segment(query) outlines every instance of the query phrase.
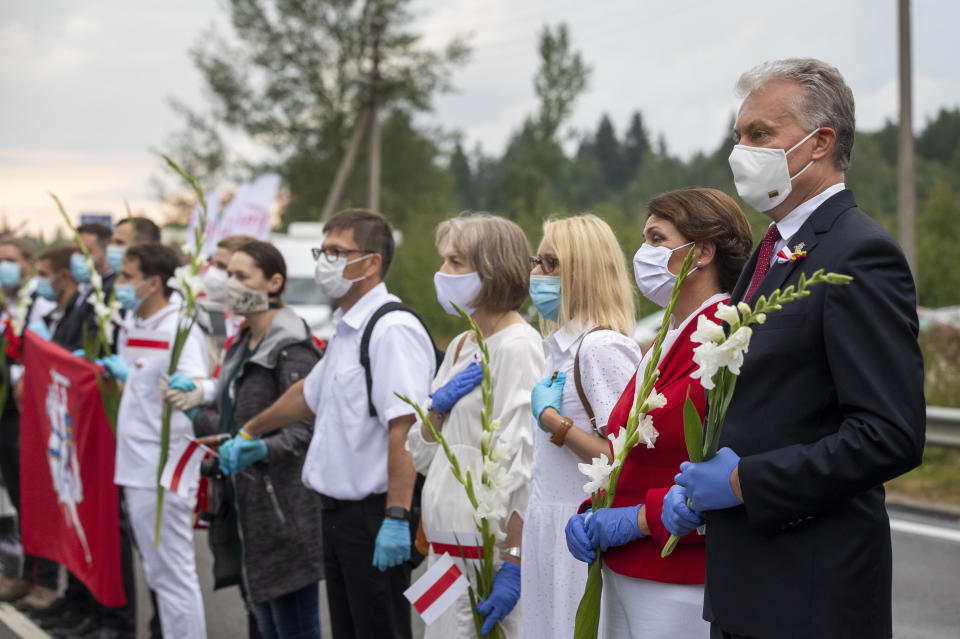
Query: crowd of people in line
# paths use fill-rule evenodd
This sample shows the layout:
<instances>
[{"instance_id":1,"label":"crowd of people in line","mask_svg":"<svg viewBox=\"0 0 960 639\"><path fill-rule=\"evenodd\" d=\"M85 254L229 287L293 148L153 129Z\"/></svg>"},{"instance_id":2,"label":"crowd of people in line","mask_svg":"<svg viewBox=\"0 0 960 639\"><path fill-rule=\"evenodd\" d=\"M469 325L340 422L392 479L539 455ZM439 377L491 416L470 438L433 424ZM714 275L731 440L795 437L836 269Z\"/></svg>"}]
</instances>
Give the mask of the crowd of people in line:
<instances>
[{"instance_id":1,"label":"crowd of people in line","mask_svg":"<svg viewBox=\"0 0 960 639\"><path fill-rule=\"evenodd\" d=\"M891 548L882 482L920 463L925 427L913 278L896 242L859 209L843 181L853 145L853 96L837 69L811 58L768 62L742 75L731 167L741 199L771 218L768 231L754 252L750 226L738 203L718 189L692 188L662 193L646 204L641 247L622 247L604 220L591 213L547 220L535 252L517 223L482 212L451 217L436 228L436 301L452 315L458 305L474 319L487 345L498 441L513 453L510 485L492 593L478 605L484 634L499 622L511 638L570 638L590 562L603 553L602 637L891 637ZM441 357L425 324L385 284L395 251L392 225L378 212L349 208L330 217L315 253L317 286L336 303L334 335L322 346L283 300L287 274L283 255L269 243L237 236L222 240L204 277L207 299L173 376L165 374L169 353L130 358L125 340L134 332L174 333L181 301L169 283L181 260L147 218L124 219L113 229L91 223L78 231L104 282L127 311L116 337L117 354L100 362L123 386L117 429L115 483L121 487L124 578L129 603L121 609L101 606L75 577L58 597L56 564L39 557L25 557L22 576L0 582L0 599L14 600L58 637L133 637L133 549L138 550L155 608L152 635L188 639L207 636L192 533L197 500L166 492L159 544L153 542L161 410L172 405L171 437L193 437L219 452L205 467L215 588L238 585L247 606L250 635L268 638L320 637L319 582L324 579L334 638L411 638L411 606L404 596L414 565L450 554L472 575L445 535L475 530L475 513L440 444L399 395L417 399L464 468L481 473L481 368L478 344L469 329L453 338ZM753 300L820 268L855 277L849 287L823 287L755 329L716 459L690 465L682 427L687 396L703 419L708 398L695 370L693 333L702 317L717 321L720 305ZM50 247L37 256L21 238L0 239L0 283L8 292L33 287L29 328L73 352L93 323L86 265L74 244ZM679 290L659 362L656 389L668 402L649 413L658 435L654 446L633 448L623 466L613 506L591 514L578 464L611 452L611 439L624 428L650 355L634 341L634 293L623 248L633 251L633 282L645 298L666 307L684 259L693 250L692 268ZM0 470L18 509L17 405L11 401L0 424ZM464 594L425 630L428 639L470 638L476 634L470 601ZM671 533L682 539L669 558L659 556ZM520 312L528 297L538 314L537 328ZM16 399L23 370L6 370ZM785 261L783 249L805 255Z\"/></svg>"}]
</instances>

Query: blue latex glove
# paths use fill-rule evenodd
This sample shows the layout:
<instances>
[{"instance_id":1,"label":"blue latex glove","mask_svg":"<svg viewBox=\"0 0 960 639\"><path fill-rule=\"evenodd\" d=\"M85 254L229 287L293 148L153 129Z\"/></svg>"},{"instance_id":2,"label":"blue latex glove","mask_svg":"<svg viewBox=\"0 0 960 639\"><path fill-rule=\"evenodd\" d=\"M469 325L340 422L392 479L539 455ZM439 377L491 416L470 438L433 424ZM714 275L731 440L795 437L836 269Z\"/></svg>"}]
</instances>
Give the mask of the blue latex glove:
<instances>
[{"instance_id":1,"label":"blue latex glove","mask_svg":"<svg viewBox=\"0 0 960 639\"><path fill-rule=\"evenodd\" d=\"M691 532L704 523L703 518L697 513L689 509L686 504L687 498L687 492L684 487L674 484L664 498L661 520L666 529L672 534L681 537Z\"/></svg>"},{"instance_id":2,"label":"blue latex glove","mask_svg":"<svg viewBox=\"0 0 960 639\"><path fill-rule=\"evenodd\" d=\"M85 358L85 351L83 348L80 349L73 350L71 354L75 357Z\"/></svg>"},{"instance_id":3,"label":"blue latex glove","mask_svg":"<svg viewBox=\"0 0 960 639\"><path fill-rule=\"evenodd\" d=\"M490 596L485 600L478 602L477 611L480 615L486 617L481 629L481 635L486 636L491 632L498 621L502 621L514 608L521 595L521 569L515 564L508 562L504 562L494 578Z\"/></svg>"},{"instance_id":4,"label":"blue latex glove","mask_svg":"<svg viewBox=\"0 0 960 639\"><path fill-rule=\"evenodd\" d=\"M540 417L545 409L551 407L560 412L560 408L563 390L565 383L565 373L559 371L555 380L551 376L543 379L533 388L531 395L531 408L539 427L546 432L540 421Z\"/></svg>"},{"instance_id":5,"label":"blue latex glove","mask_svg":"<svg viewBox=\"0 0 960 639\"><path fill-rule=\"evenodd\" d=\"M686 488L693 510L700 512L730 508L742 503L734 494L730 484L730 476L740 461L740 457L729 448L725 447L719 450L714 458L706 462L699 463L683 462L680 466L681 471L675 478L676 483Z\"/></svg>"},{"instance_id":6,"label":"blue latex glove","mask_svg":"<svg viewBox=\"0 0 960 639\"><path fill-rule=\"evenodd\" d=\"M45 323L41 321L34 321L29 324L27 328L43 339L49 341L51 337L49 330Z\"/></svg>"},{"instance_id":7,"label":"blue latex glove","mask_svg":"<svg viewBox=\"0 0 960 639\"><path fill-rule=\"evenodd\" d=\"M184 412L188 419L192 422L199 411L200 407L196 405L196 407L191 408Z\"/></svg>"},{"instance_id":8,"label":"blue latex glove","mask_svg":"<svg viewBox=\"0 0 960 639\"><path fill-rule=\"evenodd\" d=\"M565 532L567 547L570 553L577 559L586 563L592 563L596 556L595 550L587 534L585 522L588 520L588 513L579 513L570 517L565 528Z\"/></svg>"},{"instance_id":9,"label":"blue latex glove","mask_svg":"<svg viewBox=\"0 0 960 639\"><path fill-rule=\"evenodd\" d=\"M241 438L238 435L220 444L218 449L219 461L221 472L226 475L230 475L236 472L235 462L236 458L236 453L234 449L236 445L236 440Z\"/></svg>"},{"instance_id":10,"label":"blue latex glove","mask_svg":"<svg viewBox=\"0 0 960 639\"><path fill-rule=\"evenodd\" d=\"M97 359L95 363L106 368L104 375L106 377L114 376L119 382L125 382L129 373L129 366L126 360L117 354L113 354L108 357Z\"/></svg>"},{"instance_id":11,"label":"blue latex glove","mask_svg":"<svg viewBox=\"0 0 960 639\"><path fill-rule=\"evenodd\" d=\"M170 376L167 382L167 387L172 390L191 391L196 389L196 385L193 379L184 373L176 372Z\"/></svg>"},{"instance_id":12,"label":"blue latex glove","mask_svg":"<svg viewBox=\"0 0 960 639\"><path fill-rule=\"evenodd\" d=\"M459 399L468 393L482 381L483 377L481 364L473 362L463 370L458 373L445 384L434 392L432 399L433 408L440 413L448 413Z\"/></svg>"},{"instance_id":13,"label":"blue latex glove","mask_svg":"<svg viewBox=\"0 0 960 639\"><path fill-rule=\"evenodd\" d=\"M219 447L220 463L221 472L228 475L233 474L267 457L268 453L266 442L259 438L250 441L238 433Z\"/></svg>"},{"instance_id":14,"label":"blue latex glove","mask_svg":"<svg viewBox=\"0 0 960 639\"><path fill-rule=\"evenodd\" d=\"M643 536L638 527L638 512L642 505L613 508L602 508L594 512L592 517L587 520L585 526L592 547L605 551L609 548L623 545L638 539Z\"/></svg>"},{"instance_id":15,"label":"blue latex glove","mask_svg":"<svg viewBox=\"0 0 960 639\"><path fill-rule=\"evenodd\" d=\"M394 519L384 519L376 539L372 564L382 572L390 568L398 565L410 558L410 550L411 542L409 521Z\"/></svg>"}]
</instances>

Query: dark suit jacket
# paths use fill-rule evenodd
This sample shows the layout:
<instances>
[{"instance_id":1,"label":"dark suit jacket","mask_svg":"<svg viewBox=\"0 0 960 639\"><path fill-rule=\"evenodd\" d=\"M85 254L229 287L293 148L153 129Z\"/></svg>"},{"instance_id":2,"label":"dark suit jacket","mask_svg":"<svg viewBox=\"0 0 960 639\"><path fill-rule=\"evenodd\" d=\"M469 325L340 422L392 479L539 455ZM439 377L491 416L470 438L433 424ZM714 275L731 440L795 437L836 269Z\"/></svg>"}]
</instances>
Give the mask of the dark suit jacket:
<instances>
[{"instance_id":1,"label":"dark suit jacket","mask_svg":"<svg viewBox=\"0 0 960 639\"><path fill-rule=\"evenodd\" d=\"M858 208L849 189L823 202L788 243L790 249L803 241L806 259L772 266L752 299L797 282L800 274L823 269L855 277L848 286L818 285L808 297L785 306L756 328L725 422L721 443L741 455L739 474L745 506L707 513L707 565L705 617L727 631L758 638L889 638L891 634L891 539L882 483L920 464L925 436L922 357L918 346L915 285L897 241ZM743 271L732 297L735 302L744 295L756 265L756 251Z\"/></svg>"},{"instance_id":2,"label":"dark suit jacket","mask_svg":"<svg viewBox=\"0 0 960 639\"><path fill-rule=\"evenodd\" d=\"M75 293L68 302L63 318L61 319L51 337L52 342L71 351L83 348L83 337L85 333L90 336L95 336L98 330L96 319L92 305L83 300L79 299L80 293ZM51 313L43 318L49 327L51 321L50 317Z\"/></svg>"}]
</instances>

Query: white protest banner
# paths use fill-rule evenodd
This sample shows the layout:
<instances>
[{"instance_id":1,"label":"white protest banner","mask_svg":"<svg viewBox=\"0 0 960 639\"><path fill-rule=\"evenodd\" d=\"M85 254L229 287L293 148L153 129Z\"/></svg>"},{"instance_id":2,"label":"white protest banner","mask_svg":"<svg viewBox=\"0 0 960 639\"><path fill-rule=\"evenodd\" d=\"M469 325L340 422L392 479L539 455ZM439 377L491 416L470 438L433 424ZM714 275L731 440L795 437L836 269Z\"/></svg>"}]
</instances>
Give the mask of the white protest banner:
<instances>
[{"instance_id":1,"label":"white protest banner","mask_svg":"<svg viewBox=\"0 0 960 639\"><path fill-rule=\"evenodd\" d=\"M215 233L217 228L221 210L221 198L216 192L207 193L206 201L207 210L206 237L201 251L204 255L211 256L215 250L217 240L213 239ZM195 207L187 228L186 237L188 242L192 242L192 238L195 230L198 224L202 208L199 203Z\"/></svg>"},{"instance_id":2,"label":"white protest banner","mask_svg":"<svg viewBox=\"0 0 960 639\"><path fill-rule=\"evenodd\" d=\"M233 198L224 208L214 234L208 233L208 237L215 237L214 247L219 240L227 236L241 234L249 235L263 241L268 240L270 233L271 209L277 196L281 180L280 175L270 173L259 176L256 180L242 184L237 190Z\"/></svg>"}]
</instances>

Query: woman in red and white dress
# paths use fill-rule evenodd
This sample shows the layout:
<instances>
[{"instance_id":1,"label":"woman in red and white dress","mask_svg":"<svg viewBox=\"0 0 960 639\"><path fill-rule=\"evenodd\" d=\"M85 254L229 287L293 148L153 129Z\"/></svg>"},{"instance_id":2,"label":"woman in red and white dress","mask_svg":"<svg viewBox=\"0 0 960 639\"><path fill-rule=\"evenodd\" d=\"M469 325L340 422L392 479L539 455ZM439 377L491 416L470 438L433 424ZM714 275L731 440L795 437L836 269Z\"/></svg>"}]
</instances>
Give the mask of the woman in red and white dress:
<instances>
[{"instance_id":1,"label":"woman in red and white dress","mask_svg":"<svg viewBox=\"0 0 960 639\"><path fill-rule=\"evenodd\" d=\"M681 463L688 460L683 429L683 408L688 392L702 419L705 413L705 394L699 380L689 377L694 371L692 334L701 315L713 320L719 304L726 302L751 249L751 230L743 213L728 195L713 189L690 189L665 193L650 200L644 232L645 242L635 254L634 267L638 287L647 298L664 307L669 302L676 275L689 250L696 250L692 270L680 290L658 366L660 373L654 389L667 398L666 406L649 412L658 433L654 447L636 446L628 456L618 482L613 506L590 515L582 512L571 517L566 526L567 545L573 555L583 561L591 561L597 551L603 552L603 633L605 637L708 637L710 627L702 618L705 561L703 539L696 531L683 537L673 554L661 560L660 553L670 535L660 517L695 516L684 508L664 512L664 500ZM609 416L608 434L615 435L624 427L651 354L649 350ZM588 501L580 511L590 510Z\"/></svg>"}]
</instances>

